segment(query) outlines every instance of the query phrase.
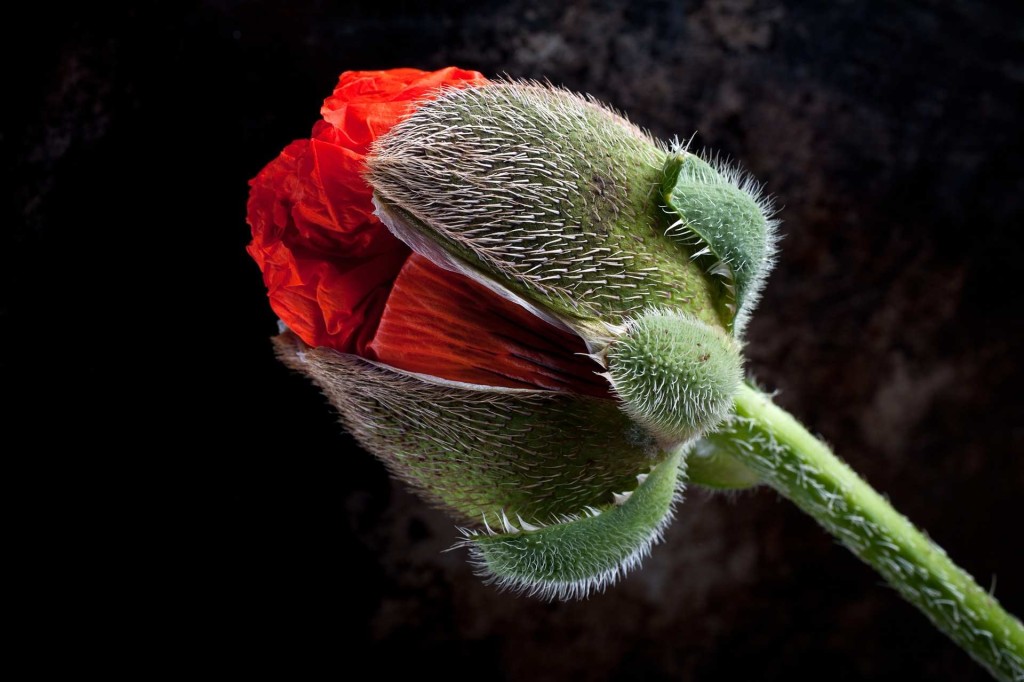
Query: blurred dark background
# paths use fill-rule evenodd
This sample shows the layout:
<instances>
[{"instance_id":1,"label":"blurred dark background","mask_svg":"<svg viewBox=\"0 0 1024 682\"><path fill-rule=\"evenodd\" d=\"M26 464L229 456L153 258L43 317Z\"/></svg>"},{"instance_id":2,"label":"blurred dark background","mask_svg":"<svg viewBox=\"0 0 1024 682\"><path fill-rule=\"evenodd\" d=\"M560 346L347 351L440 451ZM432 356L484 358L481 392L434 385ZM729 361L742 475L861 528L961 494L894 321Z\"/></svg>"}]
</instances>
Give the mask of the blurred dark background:
<instances>
[{"instance_id":1,"label":"blurred dark background","mask_svg":"<svg viewBox=\"0 0 1024 682\"><path fill-rule=\"evenodd\" d=\"M19 554L35 579L22 635L58 643L38 665L69 659L85 668L282 673L292 678L316 667L340 678L365 665L384 678L405 674L488 680L782 680L805 674L837 680L891 679L982 680L987 676L865 567L787 503L766 489L729 498L691 490L667 538L640 572L583 603L549 604L499 593L473 578L450 522L389 481L381 465L354 445L313 388L275 362L268 339L276 331L257 268L245 255L247 181L289 141L307 135L341 70L454 65L518 77L545 78L611 103L660 137L680 136L733 157L760 179L782 208L782 254L748 334L749 369L792 410L1017 614L1024 613L1024 555L1019 533L1024 474L1021 271L1024 210L1024 9L1019 2L774 2L751 0L688 2L475 2L276 3L223 1L146 3L135 10L27 5L3 29L7 101L2 109L4 381L14 404L8 427L27 427L25 440L9 436L7 455L30 470L10 482L27 493L15 520L34 550Z\"/></svg>"}]
</instances>

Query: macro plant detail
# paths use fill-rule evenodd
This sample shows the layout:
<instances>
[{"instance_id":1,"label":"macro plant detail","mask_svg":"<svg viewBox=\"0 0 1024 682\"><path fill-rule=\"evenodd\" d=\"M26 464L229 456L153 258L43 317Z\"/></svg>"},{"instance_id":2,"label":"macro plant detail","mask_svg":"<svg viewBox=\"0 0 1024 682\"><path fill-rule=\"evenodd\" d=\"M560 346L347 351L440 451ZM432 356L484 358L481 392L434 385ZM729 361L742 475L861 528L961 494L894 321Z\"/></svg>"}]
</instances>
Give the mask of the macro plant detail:
<instances>
[{"instance_id":1,"label":"macro plant detail","mask_svg":"<svg viewBox=\"0 0 1024 682\"><path fill-rule=\"evenodd\" d=\"M503 587L549 598L577 598L603 588L637 565L659 539L678 505L685 482L721 489L768 484L812 516L999 678L1020 680L1024 670L1024 628L937 547L764 393L743 381L742 334L773 262L776 223L756 182L726 164L691 153L684 145L661 143L595 100L538 83L488 80L476 72L450 68L431 73L410 69L343 73L309 139L293 142L253 180L248 209L253 238L248 250L259 265L283 331L273 341L282 362L313 380L338 411L347 429L395 475L455 518L479 572Z\"/></svg>"}]
</instances>

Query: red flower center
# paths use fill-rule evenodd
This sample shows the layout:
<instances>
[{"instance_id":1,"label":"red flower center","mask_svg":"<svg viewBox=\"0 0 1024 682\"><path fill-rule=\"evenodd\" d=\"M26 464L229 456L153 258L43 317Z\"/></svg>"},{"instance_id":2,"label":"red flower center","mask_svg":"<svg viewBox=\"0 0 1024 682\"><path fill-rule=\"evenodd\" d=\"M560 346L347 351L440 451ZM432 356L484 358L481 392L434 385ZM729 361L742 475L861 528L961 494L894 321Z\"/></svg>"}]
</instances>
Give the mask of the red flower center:
<instances>
[{"instance_id":1,"label":"red flower center","mask_svg":"<svg viewBox=\"0 0 1024 682\"><path fill-rule=\"evenodd\" d=\"M308 345L325 346L404 370L455 381L497 387L563 390L608 398L608 387L579 337L555 327L467 277L440 268L402 243L373 215L372 191L362 176L370 143L411 113L420 102L438 94L442 87L482 86L487 81L477 72L448 68L432 73L409 69L372 72L345 72L321 111L324 120L314 126L312 139L293 142L252 180L247 214L254 239L247 249L261 268L273 310Z\"/></svg>"}]
</instances>

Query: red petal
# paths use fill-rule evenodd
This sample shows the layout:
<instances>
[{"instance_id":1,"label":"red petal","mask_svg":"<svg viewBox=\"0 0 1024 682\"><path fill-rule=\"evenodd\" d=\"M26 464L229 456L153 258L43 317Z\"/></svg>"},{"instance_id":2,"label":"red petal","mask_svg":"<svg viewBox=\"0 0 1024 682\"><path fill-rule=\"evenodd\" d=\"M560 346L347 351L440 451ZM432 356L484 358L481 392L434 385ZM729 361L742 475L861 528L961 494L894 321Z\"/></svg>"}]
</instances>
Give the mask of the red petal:
<instances>
[{"instance_id":1,"label":"red petal","mask_svg":"<svg viewBox=\"0 0 1024 682\"><path fill-rule=\"evenodd\" d=\"M337 130L344 140L340 144L364 154L374 139L385 133L412 111L416 102L437 95L444 86L458 87L485 83L486 79L478 72L449 67L433 72L426 72L413 69L396 69L381 71L356 71L343 73L332 95L325 100L321 112L323 118Z\"/></svg>"},{"instance_id":2,"label":"red petal","mask_svg":"<svg viewBox=\"0 0 1024 682\"><path fill-rule=\"evenodd\" d=\"M418 254L409 257L395 281L375 337L366 349L364 356L404 370L480 385L555 390L609 397L607 382L597 374L602 368L586 355L586 347L578 336L558 329L527 311L468 278L442 269Z\"/></svg>"},{"instance_id":3,"label":"red petal","mask_svg":"<svg viewBox=\"0 0 1024 682\"><path fill-rule=\"evenodd\" d=\"M338 226L315 168L316 160L310 141L302 140L291 144L253 180L248 209L254 239L247 249L261 268L273 311L297 334L310 345L331 347L344 352L354 352L367 344L375 331L392 283L409 253L407 247L391 235L376 219L362 220L342 231Z\"/></svg>"},{"instance_id":4,"label":"red petal","mask_svg":"<svg viewBox=\"0 0 1024 682\"><path fill-rule=\"evenodd\" d=\"M366 152L371 142L411 112L416 102L438 93L443 85L456 87L486 82L480 73L451 68L429 73L413 69L343 73L332 96L325 100L322 120L314 124L312 139L293 142L253 180L247 212L254 239L247 249L262 270L272 307L279 317L308 344L352 352L365 347L375 332L390 287L409 252L404 245L392 236L373 214L371 189L363 178Z\"/></svg>"}]
</instances>

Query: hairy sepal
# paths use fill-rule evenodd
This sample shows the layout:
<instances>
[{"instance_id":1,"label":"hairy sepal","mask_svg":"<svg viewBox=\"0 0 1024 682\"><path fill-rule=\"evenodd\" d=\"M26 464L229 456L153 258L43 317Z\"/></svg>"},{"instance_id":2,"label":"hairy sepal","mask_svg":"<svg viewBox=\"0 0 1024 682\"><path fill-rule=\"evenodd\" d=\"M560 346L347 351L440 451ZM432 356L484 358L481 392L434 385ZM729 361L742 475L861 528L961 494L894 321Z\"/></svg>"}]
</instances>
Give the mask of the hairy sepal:
<instances>
[{"instance_id":1,"label":"hairy sepal","mask_svg":"<svg viewBox=\"0 0 1024 682\"><path fill-rule=\"evenodd\" d=\"M468 546L479 573L501 588L544 598L565 600L583 598L612 584L640 563L649 553L652 545L660 541L664 530L671 520L674 503L681 497L682 463L681 451L677 450L645 476L638 477L639 484L630 494L617 496L618 503L586 510L577 516L549 526L531 529L503 526L500 533L469 533L464 545Z\"/></svg>"},{"instance_id":2,"label":"hairy sepal","mask_svg":"<svg viewBox=\"0 0 1024 682\"><path fill-rule=\"evenodd\" d=\"M486 519L497 520L504 514L537 525L547 524L584 509L614 503L614 493L632 488L637 472L646 471L663 457L653 438L619 411L614 401L560 392L494 388L453 382L406 372L324 348L310 348L289 331L273 339L280 359L315 382L340 414L343 423L365 449L379 457L396 477L410 484L425 498L450 512L463 523L482 527Z\"/></svg>"},{"instance_id":3,"label":"hairy sepal","mask_svg":"<svg viewBox=\"0 0 1024 682\"><path fill-rule=\"evenodd\" d=\"M669 223L661 191L667 149L617 113L589 99L563 90L531 83L503 82L449 91L417 108L410 117L377 140L366 162L378 213L399 237L434 260L437 246L517 295L547 310L587 338L594 320L616 325L651 306L675 307L711 324L722 324L714 299L715 284L666 231Z\"/></svg>"},{"instance_id":4,"label":"hairy sepal","mask_svg":"<svg viewBox=\"0 0 1024 682\"><path fill-rule=\"evenodd\" d=\"M686 150L677 150L666 158L662 189L666 207L673 220L665 233L689 250L692 259L699 264L717 288L715 299L716 306L727 327L740 334L756 303L774 261L776 228L771 201L762 195L760 186L748 176L723 163L710 164Z\"/></svg>"}]
</instances>

